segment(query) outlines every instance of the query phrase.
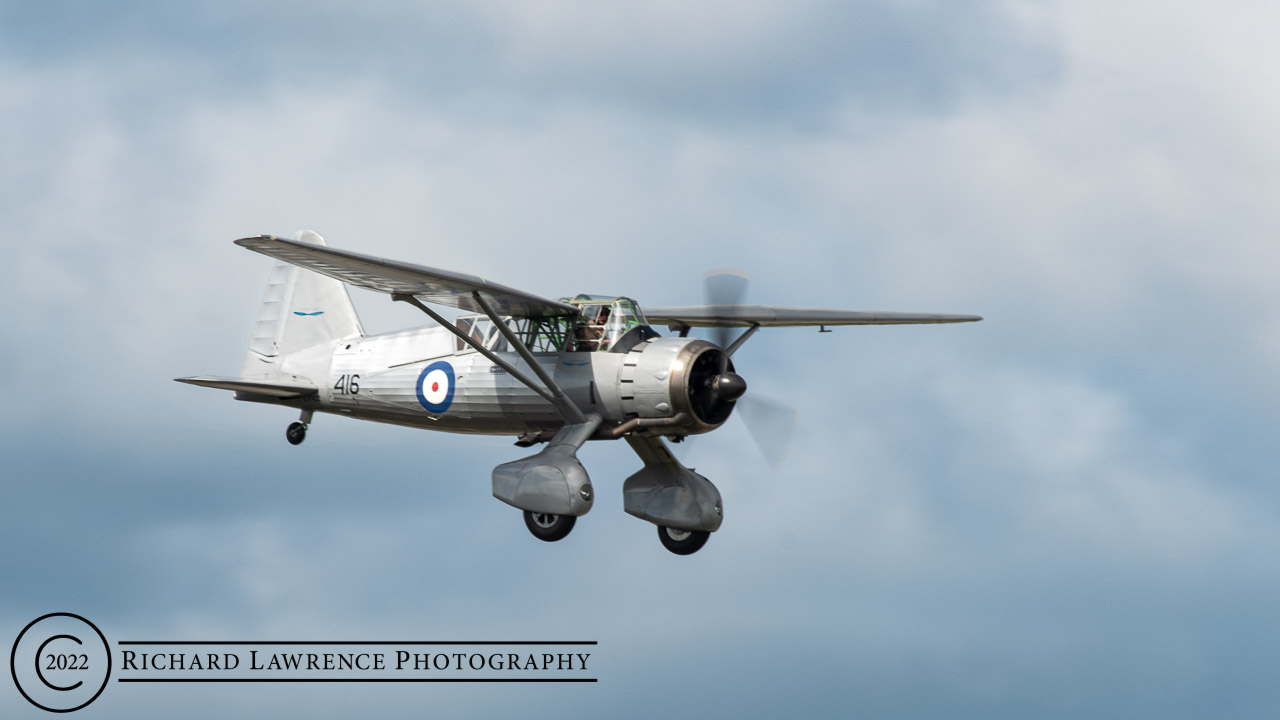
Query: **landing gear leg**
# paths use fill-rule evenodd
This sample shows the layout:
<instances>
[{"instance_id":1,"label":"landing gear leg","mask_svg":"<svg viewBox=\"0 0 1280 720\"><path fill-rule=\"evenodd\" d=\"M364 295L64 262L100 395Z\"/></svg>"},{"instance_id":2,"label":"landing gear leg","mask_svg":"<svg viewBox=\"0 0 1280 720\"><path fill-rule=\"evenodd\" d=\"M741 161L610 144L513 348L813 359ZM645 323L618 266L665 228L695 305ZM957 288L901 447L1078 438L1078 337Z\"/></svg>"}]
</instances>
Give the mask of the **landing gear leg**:
<instances>
[{"instance_id":1,"label":"landing gear leg","mask_svg":"<svg viewBox=\"0 0 1280 720\"><path fill-rule=\"evenodd\" d=\"M526 525L532 534L539 539L548 542L558 541L567 536L576 523L576 516L562 515L524 511L524 517Z\"/></svg>"},{"instance_id":2,"label":"landing gear leg","mask_svg":"<svg viewBox=\"0 0 1280 720\"><path fill-rule=\"evenodd\" d=\"M306 432L313 415L312 410L304 410L298 422L291 423L286 430L286 437L289 443L293 445L299 445L305 440Z\"/></svg>"},{"instance_id":3,"label":"landing gear leg","mask_svg":"<svg viewBox=\"0 0 1280 720\"><path fill-rule=\"evenodd\" d=\"M656 525L660 541L668 551L681 556L694 554L705 545L711 532L720 529L723 513L720 492L710 481L677 461L661 438L632 434L624 437L646 465L623 482L624 511Z\"/></svg>"}]
</instances>

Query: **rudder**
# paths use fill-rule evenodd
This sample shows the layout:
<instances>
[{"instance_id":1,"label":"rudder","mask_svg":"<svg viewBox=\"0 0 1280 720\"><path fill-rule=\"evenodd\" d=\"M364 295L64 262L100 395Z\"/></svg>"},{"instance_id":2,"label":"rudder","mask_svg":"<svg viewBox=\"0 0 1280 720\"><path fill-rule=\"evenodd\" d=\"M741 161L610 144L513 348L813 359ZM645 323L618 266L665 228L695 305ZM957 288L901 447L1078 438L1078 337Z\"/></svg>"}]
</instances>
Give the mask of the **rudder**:
<instances>
[{"instance_id":1,"label":"rudder","mask_svg":"<svg viewBox=\"0 0 1280 720\"><path fill-rule=\"evenodd\" d=\"M344 283L335 279L279 261L271 270L255 324L242 375L261 375L279 362L283 356L336 340L365 335ZM294 239L322 246L327 245L319 234L305 230L297 233Z\"/></svg>"}]
</instances>

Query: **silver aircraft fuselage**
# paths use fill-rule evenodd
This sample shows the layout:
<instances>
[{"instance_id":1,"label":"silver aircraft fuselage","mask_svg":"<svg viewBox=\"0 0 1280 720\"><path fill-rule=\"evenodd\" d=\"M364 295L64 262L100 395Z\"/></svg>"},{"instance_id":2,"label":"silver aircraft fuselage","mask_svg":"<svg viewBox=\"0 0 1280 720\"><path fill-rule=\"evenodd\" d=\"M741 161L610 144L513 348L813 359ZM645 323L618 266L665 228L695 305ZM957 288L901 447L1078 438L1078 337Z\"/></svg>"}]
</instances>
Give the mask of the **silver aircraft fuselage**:
<instances>
[{"instance_id":1,"label":"silver aircraft fuselage","mask_svg":"<svg viewBox=\"0 0 1280 720\"><path fill-rule=\"evenodd\" d=\"M305 398L280 399L243 391L236 394L237 399L277 404L362 419L456 433L550 437L566 422L555 406L490 359L458 342L446 328L435 326L338 341L284 357L281 372L316 385L318 392ZM639 417L668 417L687 395L686 359L693 353L715 351L707 342L691 338L668 337L648 339L625 352L533 352L540 366L582 412L600 415L606 428ZM496 355L527 375L534 374L517 352L495 351ZM698 423L663 429L663 434L682 435L708 431L720 422L699 429Z\"/></svg>"}]
</instances>

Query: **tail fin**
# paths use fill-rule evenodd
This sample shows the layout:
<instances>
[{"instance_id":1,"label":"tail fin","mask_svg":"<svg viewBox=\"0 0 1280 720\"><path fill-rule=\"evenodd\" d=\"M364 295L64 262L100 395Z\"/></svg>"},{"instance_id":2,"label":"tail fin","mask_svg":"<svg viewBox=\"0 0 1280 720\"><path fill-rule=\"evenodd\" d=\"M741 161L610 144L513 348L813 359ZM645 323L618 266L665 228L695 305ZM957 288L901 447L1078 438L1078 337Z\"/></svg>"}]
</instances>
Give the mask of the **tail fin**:
<instances>
[{"instance_id":1,"label":"tail fin","mask_svg":"<svg viewBox=\"0 0 1280 720\"><path fill-rule=\"evenodd\" d=\"M242 374L246 377L272 373L285 355L339 339L364 336L364 331L343 282L280 261L272 268L260 307ZM296 240L323 246L327 244L319 234L304 230L297 233Z\"/></svg>"}]
</instances>

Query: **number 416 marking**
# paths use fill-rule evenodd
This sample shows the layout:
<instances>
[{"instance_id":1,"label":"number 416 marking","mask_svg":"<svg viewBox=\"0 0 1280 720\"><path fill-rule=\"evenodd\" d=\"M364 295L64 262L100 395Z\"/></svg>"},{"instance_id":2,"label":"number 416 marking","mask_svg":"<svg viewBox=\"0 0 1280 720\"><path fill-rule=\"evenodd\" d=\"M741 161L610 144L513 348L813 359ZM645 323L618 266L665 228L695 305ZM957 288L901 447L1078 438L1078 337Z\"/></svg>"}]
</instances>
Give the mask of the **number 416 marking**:
<instances>
[{"instance_id":1,"label":"number 416 marking","mask_svg":"<svg viewBox=\"0 0 1280 720\"><path fill-rule=\"evenodd\" d=\"M357 374L348 375L344 374L338 380L333 389L342 395L354 395L359 393L358 379L361 377Z\"/></svg>"}]
</instances>

